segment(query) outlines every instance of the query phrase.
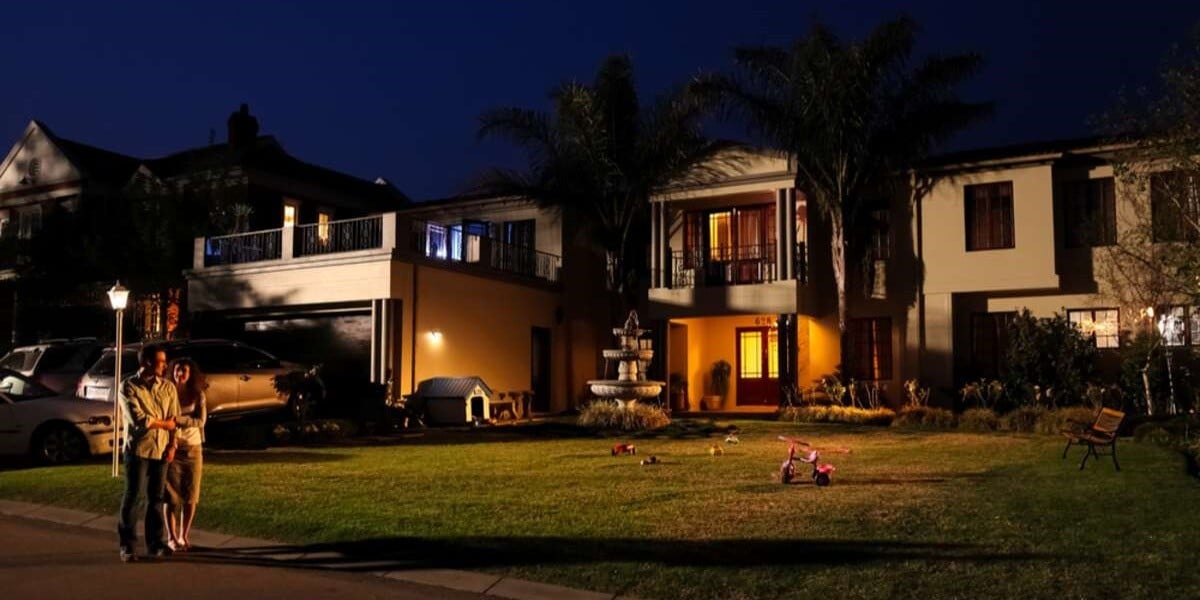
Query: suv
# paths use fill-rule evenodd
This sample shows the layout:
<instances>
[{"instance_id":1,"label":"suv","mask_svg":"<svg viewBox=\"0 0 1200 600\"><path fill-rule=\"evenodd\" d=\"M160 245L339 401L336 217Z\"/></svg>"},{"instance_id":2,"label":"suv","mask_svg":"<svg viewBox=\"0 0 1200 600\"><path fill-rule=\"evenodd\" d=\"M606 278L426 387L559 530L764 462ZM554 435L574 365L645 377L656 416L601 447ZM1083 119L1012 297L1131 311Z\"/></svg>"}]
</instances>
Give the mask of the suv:
<instances>
[{"instance_id":1,"label":"suv","mask_svg":"<svg viewBox=\"0 0 1200 600\"><path fill-rule=\"evenodd\" d=\"M7 368L26 376L57 393L70 393L83 373L95 362L101 353L102 345L94 338L80 338L69 340L48 340L35 344L15 348L0 359L0 368Z\"/></svg>"},{"instance_id":2,"label":"suv","mask_svg":"<svg viewBox=\"0 0 1200 600\"><path fill-rule=\"evenodd\" d=\"M206 376L208 387L206 392L208 415L212 419L288 408L290 397L275 390L274 376L302 369L300 365L285 362L264 351L235 341L220 339L203 339L159 343L166 351L169 360L186 357L195 361ZM102 355L79 381L75 395L89 399L111 401L115 351L111 347L105 349ZM138 369L137 354L143 344L132 344L122 348L122 379L133 375Z\"/></svg>"}]
</instances>

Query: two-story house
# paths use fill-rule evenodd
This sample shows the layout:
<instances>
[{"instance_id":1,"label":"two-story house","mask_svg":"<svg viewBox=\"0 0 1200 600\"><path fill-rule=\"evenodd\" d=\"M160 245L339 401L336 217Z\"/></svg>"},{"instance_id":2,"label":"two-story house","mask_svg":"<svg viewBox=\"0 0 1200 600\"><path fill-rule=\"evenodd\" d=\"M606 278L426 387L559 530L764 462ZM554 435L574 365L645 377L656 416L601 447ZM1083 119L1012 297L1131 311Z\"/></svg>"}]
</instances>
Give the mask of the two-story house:
<instances>
[{"instance_id":1,"label":"two-story house","mask_svg":"<svg viewBox=\"0 0 1200 600\"><path fill-rule=\"evenodd\" d=\"M245 105L228 118L228 142L181 151L156 159L137 158L64 138L41 123L32 120L0 165L0 326L5 344L28 342L40 337L107 335L103 290L113 282L94 282L74 298L49 303L15 297L16 264L22 259L21 242L36 236L45 218L56 211L73 212L84 203L105 204L111 199L151 190L159 194L179 194L215 205L232 214L226 226L236 230L279 228L285 223L318 223L393 210L409 204L406 197L384 180L368 181L301 161L287 153L274 137L258 135L258 122ZM144 336L160 337L172 334L164 316L167 302L184 302L180 299L141 297L131 320ZM179 264L180 272L190 264ZM278 249L261 248L268 253Z\"/></svg>"}]
</instances>

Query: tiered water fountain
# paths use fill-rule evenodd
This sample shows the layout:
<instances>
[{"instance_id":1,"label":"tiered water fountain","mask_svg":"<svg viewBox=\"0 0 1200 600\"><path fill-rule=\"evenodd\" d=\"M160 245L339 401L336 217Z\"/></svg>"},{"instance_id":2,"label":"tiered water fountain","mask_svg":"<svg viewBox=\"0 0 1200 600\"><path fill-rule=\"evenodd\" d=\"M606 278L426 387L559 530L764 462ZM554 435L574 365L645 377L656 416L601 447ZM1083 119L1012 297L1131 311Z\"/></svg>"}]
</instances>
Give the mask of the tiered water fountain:
<instances>
[{"instance_id":1,"label":"tiered water fountain","mask_svg":"<svg viewBox=\"0 0 1200 600\"><path fill-rule=\"evenodd\" d=\"M588 381L592 393L599 397L618 401L625 407L640 399L657 397L662 389L665 382L646 380L644 371L654 353L653 349L640 347L639 338L649 331L640 328L636 311L631 310L623 328L613 328L614 335L619 339L620 349L603 349L602 354L605 361L605 377L613 360L618 362L618 379L592 380Z\"/></svg>"}]
</instances>

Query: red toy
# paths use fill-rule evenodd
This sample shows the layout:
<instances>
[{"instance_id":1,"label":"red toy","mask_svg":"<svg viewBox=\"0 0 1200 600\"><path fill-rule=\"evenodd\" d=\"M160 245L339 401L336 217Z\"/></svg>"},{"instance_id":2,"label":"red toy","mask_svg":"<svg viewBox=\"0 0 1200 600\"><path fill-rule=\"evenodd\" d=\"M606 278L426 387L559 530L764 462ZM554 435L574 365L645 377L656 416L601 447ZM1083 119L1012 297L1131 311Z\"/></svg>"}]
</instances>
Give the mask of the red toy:
<instances>
[{"instance_id":1,"label":"red toy","mask_svg":"<svg viewBox=\"0 0 1200 600\"><path fill-rule=\"evenodd\" d=\"M831 476L836 467L829 464L817 464L820 457L819 451L813 449L799 459L802 462L812 464L813 468L811 476L818 487L828 486L831 482ZM797 445L811 446L806 442L795 438L779 436L780 440L789 442L788 458L781 464L780 475L782 483L789 484L795 477L795 454Z\"/></svg>"},{"instance_id":2,"label":"red toy","mask_svg":"<svg viewBox=\"0 0 1200 600\"><path fill-rule=\"evenodd\" d=\"M612 449L612 456L624 454L636 455L636 447L632 444L616 444Z\"/></svg>"}]
</instances>

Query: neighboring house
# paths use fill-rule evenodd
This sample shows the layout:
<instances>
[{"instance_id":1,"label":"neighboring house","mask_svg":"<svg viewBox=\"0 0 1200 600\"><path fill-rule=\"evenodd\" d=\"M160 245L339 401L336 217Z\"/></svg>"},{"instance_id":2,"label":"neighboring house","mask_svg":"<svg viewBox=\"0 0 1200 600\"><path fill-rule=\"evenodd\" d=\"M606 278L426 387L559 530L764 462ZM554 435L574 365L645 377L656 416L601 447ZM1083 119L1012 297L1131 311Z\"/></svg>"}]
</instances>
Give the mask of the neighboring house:
<instances>
[{"instance_id":1,"label":"neighboring house","mask_svg":"<svg viewBox=\"0 0 1200 600\"><path fill-rule=\"evenodd\" d=\"M556 210L539 208L529 201L503 198L462 197L413 205L403 210L353 219L196 240L195 264L188 274L190 307L197 331L244 340L269 349L287 347L293 359L324 363L341 374L381 384L391 380L396 394L410 394L422 380L442 376L479 376L496 392L534 391L533 408L540 412L564 410L568 405L566 355L573 344L563 320L561 275L562 229ZM267 257L240 251L240 247L264 236L279 236L281 254ZM214 247L226 250L219 258L211 254Z\"/></svg>"},{"instance_id":2,"label":"neighboring house","mask_svg":"<svg viewBox=\"0 0 1200 600\"><path fill-rule=\"evenodd\" d=\"M997 377L1007 346L1007 324L1026 307L1037 317L1065 315L1100 347L1102 367L1113 367L1122 333L1135 329L1142 314L1125 314L1100 277L1101 246L1115 243L1118 232L1135 219L1134 194L1149 194L1113 182L1113 148L1093 138L1026 144L943 155L923 164L906 192L875 211L867 224L847 234L865 240L862 259L847 267L849 364L842 369L845 376L880 386L891 405L903 402L903 381L915 378L949 399L966 380ZM651 258L655 273L649 295L650 319L664 320L669 333L665 351L666 371L687 382L690 408L711 392L711 364L726 359L734 367L724 410L772 410L778 403L779 377L788 377L787 366L779 364L779 344L792 344L797 387L812 391L821 377L837 371L840 345L827 228L805 198L791 189L795 177L784 160L761 153L745 170L715 183L658 197L653 203ZM1166 307L1183 325L1171 343L1200 345L1200 307Z\"/></svg>"},{"instance_id":3,"label":"neighboring house","mask_svg":"<svg viewBox=\"0 0 1200 600\"><path fill-rule=\"evenodd\" d=\"M103 291L113 282L97 282L84 293L52 311L24 305L14 295L17 262L21 260L20 243L37 235L45 215L56 210L74 211L83 203L92 203L136 192L175 193L203 188L226 203L219 208L232 214L225 225L233 230L280 228L285 224L319 223L394 210L408 204L408 198L384 180L372 182L304 162L288 154L273 136L258 136L258 123L244 104L228 121L228 141L152 159L136 158L67 139L33 120L0 165L0 329L2 343L20 343L47 336L106 335L107 331L90 329L107 322ZM135 304L134 319L140 337L163 337L173 333L164 316L171 311L168 298L147 297L142 289L142 303ZM169 302L184 302L174 296Z\"/></svg>"}]
</instances>

